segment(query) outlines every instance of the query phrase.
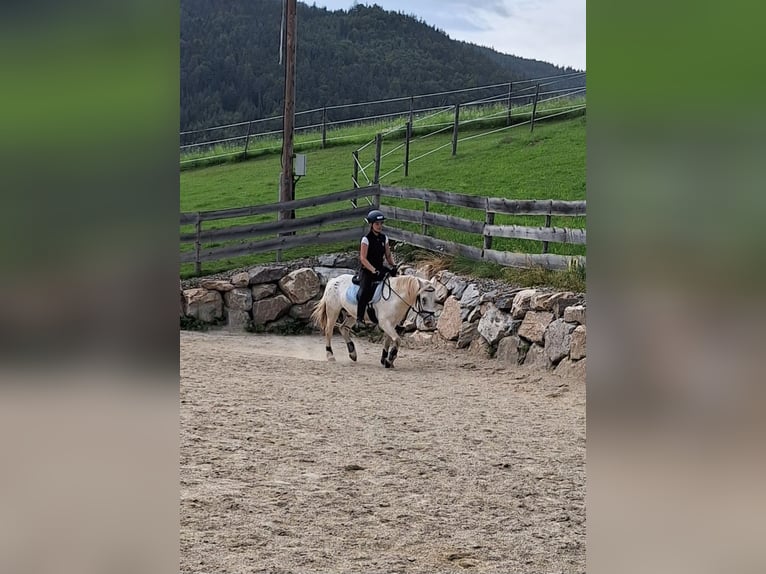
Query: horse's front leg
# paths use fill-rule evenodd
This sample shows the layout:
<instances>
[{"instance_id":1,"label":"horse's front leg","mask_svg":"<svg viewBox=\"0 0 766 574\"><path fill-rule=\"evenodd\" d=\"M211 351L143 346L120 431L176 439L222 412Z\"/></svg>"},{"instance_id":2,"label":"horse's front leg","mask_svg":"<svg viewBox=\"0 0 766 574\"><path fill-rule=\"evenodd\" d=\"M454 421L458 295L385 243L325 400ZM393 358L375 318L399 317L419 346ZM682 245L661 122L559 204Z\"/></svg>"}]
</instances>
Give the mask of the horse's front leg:
<instances>
[{"instance_id":1,"label":"horse's front leg","mask_svg":"<svg viewBox=\"0 0 766 574\"><path fill-rule=\"evenodd\" d=\"M386 336L384 346L383 354L381 358L381 363L386 368L392 368L398 353L398 348L400 341L399 337L394 325L387 321L378 323Z\"/></svg>"},{"instance_id":2,"label":"horse's front leg","mask_svg":"<svg viewBox=\"0 0 766 574\"><path fill-rule=\"evenodd\" d=\"M355 324L355 319L348 314L339 329L339 330L347 346L349 356L352 361L357 361L357 354L354 343L351 339L350 335L351 329L351 325Z\"/></svg>"},{"instance_id":3,"label":"horse's front leg","mask_svg":"<svg viewBox=\"0 0 766 574\"><path fill-rule=\"evenodd\" d=\"M383 349L380 361L383 366L385 366L388 359L388 354L389 348L391 344L391 338L387 335L385 335L383 345Z\"/></svg>"}]
</instances>

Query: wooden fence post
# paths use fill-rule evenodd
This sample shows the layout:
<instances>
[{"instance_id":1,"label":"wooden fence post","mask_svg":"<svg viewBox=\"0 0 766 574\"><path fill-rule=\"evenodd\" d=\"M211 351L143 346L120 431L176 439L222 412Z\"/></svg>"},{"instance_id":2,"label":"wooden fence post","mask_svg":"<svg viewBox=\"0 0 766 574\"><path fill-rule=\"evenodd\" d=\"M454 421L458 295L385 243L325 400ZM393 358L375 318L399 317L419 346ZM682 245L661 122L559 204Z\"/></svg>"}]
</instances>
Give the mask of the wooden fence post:
<instances>
[{"instance_id":1,"label":"wooden fence post","mask_svg":"<svg viewBox=\"0 0 766 574\"><path fill-rule=\"evenodd\" d=\"M546 217L545 225L546 229L551 227L551 216L549 213ZM543 244L543 254L548 253L549 243L548 241L544 241Z\"/></svg>"},{"instance_id":2,"label":"wooden fence post","mask_svg":"<svg viewBox=\"0 0 766 574\"><path fill-rule=\"evenodd\" d=\"M456 156L458 135L459 117L460 103L455 104L454 121L452 143L452 156Z\"/></svg>"},{"instance_id":3,"label":"wooden fence post","mask_svg":"<svg viewBox=\"0 0 766 574\"><path fill-rule=\"evenodd\" d=\"M428 235L429 226L424 222L423 221L421 232L422 230L422 235ZM430 202L428 200L424 200L424 214L429 212L429 206Z\"/></svg>"},{"instance_id":4,"label":"wooden fence post","mask_svg":"<svg viewBox=\"0 0 766 574\"><path fill-rule=\"evenodd\" d=\"M409 120L410 126L412 126L414 118L414 96L411 96L410 99Z\"/></svg>"},{"instance_id":5,"label":"wooden fence post","mask_svg":"<svg viewBox=\"0 0 766 574\"><path fill-rule=\"evenodd\" d=\"M495 213L490 211L485 211L485 225L493 225L495 218ZM484 235L483 240L483 249L492 249L493 237L491 236Z\"/></svg>"},{"instance_id":6,"label":"wooden fence post","mask_svg":"<svg viewBox=\"0 0 766 574\"><path fill-rule=\"evenodd\" d=\"M507 113L506 126L510 126L511 124L511 119L512 97L512 82L509 82L508 95L508 106Z\"/></svg>"},{"instance_id":7,"label":"wooden fence post","mask_svg":"<svg viewBox=\"0 0 766 574\"><path fill-rule=\"evenodd\" d=\"M249 123L248 121L248 126L245 144L243 155L243 159L247 159L247 154L249 143L249 137L250 139L252 121L250 121Z\"/></svg>"},{"instance_id":8,"label":"wooden fence post","mask_svg":"<svg viewBox=\"0 0 766 574\"><path fill-rule=\"evenodd\" d=\"M359 154L358 150L354 150L352 153L353 159L353 173L352 178L353 188L358 188L359 186L358 182ZM352 204L355 208L357 206L355 200L352 200Z\"/></svg>"},{"instance_id":9,"label":"wooden fence post","mask_svg":"<svg viewBox=\"0 0 766 574\"><path fill-rule=\"evenodd\" d=\"M322 124L322 141L321 148L324 149L326 145L326 132L327 116L327 112L326 105L323 109Z\"/></svg>"},{"instance_id":10,"label":"wooden fence post","mask_svg":"<svg viewBox=\"0 0 766 574\"><path fill-rule=\"evenodd\" d=\"M200 258L201 246L201 215L198 211L196 215L195 228L196 232L195 249L195 275L201 275L201 262Z\"/></svg>"},{"instance_id":11,"label":"wooden fence post","mask_svg":"<svg viewBox=\"0 0 766 574\"><path fill-rule=\"evenodd\" d=\"M376 137L375 165L373 184L379 184L380 166L381 162L382 140L382 134L377 132Z\"/></svg>"},{"instance_id":12,"label":"wooden fence post","mask_svg":"<svg viewBox=\"0 0 766 574\"><path fill-rule=\"evenodd\" d=\"M530 132L532 132L534 127L534 123L539 94L540 84L538 83L536 87L536 91L535 93L532 113L531 117Z\"/></svg>"},{"instance_id":13,"label":"wooden fence post","mask_svg":"<svg viewBox=\"0 0 766 574\"><path fill-rule=\"evenodd\" d=\"M409 121L406 123L405 134L405 140L404 163L404 173L405 177L408 176L409 158L410 143L411 131L411 124Z\"/></svg>"}]
</instances>

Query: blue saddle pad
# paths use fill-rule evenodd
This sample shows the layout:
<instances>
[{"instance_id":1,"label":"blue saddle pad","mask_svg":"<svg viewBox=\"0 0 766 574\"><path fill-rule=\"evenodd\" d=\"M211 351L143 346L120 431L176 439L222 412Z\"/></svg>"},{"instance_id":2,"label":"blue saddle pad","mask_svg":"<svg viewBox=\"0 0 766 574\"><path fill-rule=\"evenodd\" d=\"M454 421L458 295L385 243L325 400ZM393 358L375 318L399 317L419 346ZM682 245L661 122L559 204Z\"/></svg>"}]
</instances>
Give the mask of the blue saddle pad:
<instances>
[{"instance_id":1,"label":"blue saddle pad","mask_svg":"<svg viewBox=\"0 0 766 574\"><path fill-rule=\"evenodd\" d=\"M346 290L346 299L349 303L353 304L357 304L358 300L359 286L352 283L350 287ZM370 304L377 302L381 297L383 283L379 282L377 285L372 298Z\"/></svg>"}]
</instances>

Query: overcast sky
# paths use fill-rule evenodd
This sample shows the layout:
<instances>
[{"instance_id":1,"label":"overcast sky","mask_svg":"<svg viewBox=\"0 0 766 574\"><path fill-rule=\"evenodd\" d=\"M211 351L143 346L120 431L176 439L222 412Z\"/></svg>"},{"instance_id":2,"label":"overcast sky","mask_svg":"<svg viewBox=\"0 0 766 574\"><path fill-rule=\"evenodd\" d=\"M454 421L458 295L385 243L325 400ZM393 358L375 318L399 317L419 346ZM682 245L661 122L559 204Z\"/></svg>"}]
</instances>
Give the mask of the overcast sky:
<instances>
[{"instance_id":1,"label":"overcast sky","mask_svg":"<svg viewBox=\"0 0 766 574\"><path fill-rule=\"evenodd\" d=\"M446 32L451 38L493 48L499 52L585 70L586 62L586 0L365 0L357 3L369 5L376 4L387 10L418 16L427 23ZM331 10L348 9L356 2L351 0L300 0L310 5L314 4Z\"/></svg>"}]
</instances>

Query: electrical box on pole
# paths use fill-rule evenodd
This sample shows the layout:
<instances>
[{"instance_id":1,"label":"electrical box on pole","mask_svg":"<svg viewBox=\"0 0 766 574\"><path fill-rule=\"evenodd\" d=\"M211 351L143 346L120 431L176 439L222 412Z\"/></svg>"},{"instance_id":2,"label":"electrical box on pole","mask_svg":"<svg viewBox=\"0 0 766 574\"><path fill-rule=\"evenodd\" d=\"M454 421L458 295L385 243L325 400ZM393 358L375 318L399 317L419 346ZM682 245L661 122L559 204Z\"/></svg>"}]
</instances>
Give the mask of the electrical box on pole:
<instances>
[{"instance_id":1,"label":"electrical box on pole","mask_svg":"<svg viewBox=\"0 0 766 574\"><path fill-rule=\"evenodd\" d=\"M294 161L294 176L301 177L306 175L306 154L296 154Z\"/></svg>"}]
</instances>

